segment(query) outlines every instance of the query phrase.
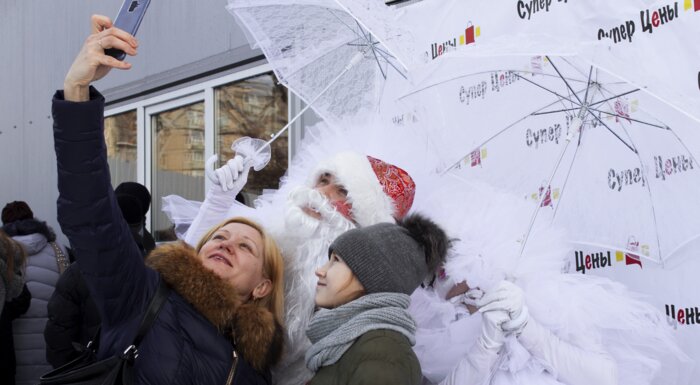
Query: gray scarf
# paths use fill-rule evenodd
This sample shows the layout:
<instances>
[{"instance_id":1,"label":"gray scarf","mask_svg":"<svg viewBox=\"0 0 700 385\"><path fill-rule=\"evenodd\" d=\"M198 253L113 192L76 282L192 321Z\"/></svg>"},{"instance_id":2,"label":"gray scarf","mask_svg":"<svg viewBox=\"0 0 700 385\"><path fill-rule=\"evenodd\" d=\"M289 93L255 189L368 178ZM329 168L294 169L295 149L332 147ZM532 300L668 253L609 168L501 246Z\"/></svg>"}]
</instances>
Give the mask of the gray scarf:
<instances>
[{"instance_id":1,"label":"gray scarf","mask_svg":"<svg viewBox=\"0 0 700 385\"><path fill-rule=\"evenodd\" d=\"M310 323L306 333L313 345L306 353L306 364L309 369L315 372L321 367L331 365L337 362L340 358L352 345L357 338L370 331L382 329L396 331L407 337L412 345L415 344L415 334L416 326L414 321L407 310L410 303L410 298L407 294L393 293L374 293L365 296L334 309L322 309L315 314Z\"/></svg>"}]
</instances>

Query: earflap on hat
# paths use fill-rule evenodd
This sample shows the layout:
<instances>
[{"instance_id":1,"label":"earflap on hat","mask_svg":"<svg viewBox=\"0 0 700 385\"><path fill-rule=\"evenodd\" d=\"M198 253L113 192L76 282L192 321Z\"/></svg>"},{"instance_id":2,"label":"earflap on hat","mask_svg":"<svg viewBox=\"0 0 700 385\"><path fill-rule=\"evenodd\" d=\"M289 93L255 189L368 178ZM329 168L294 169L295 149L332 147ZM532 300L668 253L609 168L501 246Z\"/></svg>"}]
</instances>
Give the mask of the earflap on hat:
<instances>
[{"instance_id":1,"label":"earflap on hat","mask_svg":"<svg viewBox=\"0 0 700 385\"><path fill-rule=\"evenodd\" d=\"M401 218L407 213L411 206L415 192L415 185L410 176L404 170L375 158L365 156L352 152L341 152L332 158L320 163L315 172L311 174L310 186L314 187L320 175L327 173L334 175L338 183L342 185L348 192L348 201L351 205L351 219L361 226L366 226L385 222L392 223Z\"/></svg>"}]
</instances>

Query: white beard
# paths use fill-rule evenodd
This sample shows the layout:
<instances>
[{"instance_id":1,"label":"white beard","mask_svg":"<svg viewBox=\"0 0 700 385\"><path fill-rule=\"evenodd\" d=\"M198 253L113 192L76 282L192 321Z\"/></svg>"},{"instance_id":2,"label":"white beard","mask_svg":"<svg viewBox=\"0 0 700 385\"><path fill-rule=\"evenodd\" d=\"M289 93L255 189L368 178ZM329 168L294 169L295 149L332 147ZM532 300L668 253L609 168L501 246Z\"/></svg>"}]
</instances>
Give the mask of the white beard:
<instances>
[{"instance_id":1,"label":"white beard","mask_svg":"<svg viewBox=\"0 0 700 385\"><path fill-rule=\"evenodd\" d=\"M328 261L328 248L335 238L346 231L356 227L352 222L337 212L326 198L316 190L305 187L298 187L289 194L285 216L285 231L277 240L284 252L285 268L285 324L287 335L285 350L282 360L275 369L275 384L302 384L309 380L312 373L305 368L304 355L311 345L305 333L315 308L315 293L317 281L315 271ZM321 220L311 217L301 209L307 207L321 213Z\"/></svg>"}]
</instances>

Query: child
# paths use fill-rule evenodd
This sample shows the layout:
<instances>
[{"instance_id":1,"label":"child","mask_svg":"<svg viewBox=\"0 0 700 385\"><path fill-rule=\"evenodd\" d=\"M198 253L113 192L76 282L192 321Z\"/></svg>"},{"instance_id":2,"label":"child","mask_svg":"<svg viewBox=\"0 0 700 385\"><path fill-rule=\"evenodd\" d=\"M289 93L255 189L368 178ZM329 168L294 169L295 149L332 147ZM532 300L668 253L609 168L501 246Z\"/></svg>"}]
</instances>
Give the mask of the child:
<instances>
[{"instance_id":1,"label":"child","mask_svg":"<svg viewBox=\"0 0 700 385\"><path fill-rule=\"evenodd\" d=\"M318 282L315 299L316 305L321 308L311 320L307 334L313 345L306 354L306 364L315 374L309 384L375 384L420 385L422 380L419 362L411 347L415 342L415 323L407 310L410 303L410 294L443 263L450 243L444 231L427 218L417 215L410 215L397 224L384 223L351 230L338 237L330 246L328 262L317 270Z\"/></svg>"}]
</instances>

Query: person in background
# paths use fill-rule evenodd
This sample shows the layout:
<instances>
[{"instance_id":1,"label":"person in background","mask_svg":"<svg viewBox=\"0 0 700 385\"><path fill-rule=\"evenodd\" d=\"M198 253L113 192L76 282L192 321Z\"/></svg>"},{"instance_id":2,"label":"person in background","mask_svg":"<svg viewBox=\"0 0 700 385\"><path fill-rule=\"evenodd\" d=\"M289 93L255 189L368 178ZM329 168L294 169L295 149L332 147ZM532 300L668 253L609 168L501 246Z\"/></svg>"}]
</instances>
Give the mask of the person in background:
<instances>
[{"instance_id":1,"label":"person in background","mask_svg":"<svg viewBox=\"0 0 700 385\"><path fill-rule=\"evenodd\" d=\"M22 201L15 201L7 204L2 211L3 230L24 248L27 254L26 271L26 284L32 295L31 304L28 311L13 322L14 341L17 364L16 379L16 384L37 384L40 374L52 368L45 358L45 346L42 336L44 327L48 318L47 303L53 293L57 281L60 275L69 265L68 253L65 247L58 243L53 229L44 222L34 218L34 214L27 203Z\"/></svg>"},{"instance_id":2,"label":"person in background","mask_svg":"<svg viewBox=\"0 0 700 385\"><path fill-rule=\"evenodd\" d=\"M55 368L59 367L78 357L88 342L95 338L101 321L97 308L92 300L84 279L80 273L79 261L76 261L63 273L56 284L56 288L48 303L48 314L49 318L44 329L44 338L46 345L46 359ZM114 190L120 210L129 227L133 239L144 257L155 248L155 243L151 235L145 228L145 216L150 206L151 196L145 186L135 182L123 182Z\"/></svg>"},{"instance_id":3,"label":"person in background","mask_svg":"<svg viewBox=\"0 0 700 385\"><path fill-rule=\"evenodd\" d=\"M16 361L14 347L12 321L27 311L31 301L31 295L24 283L24 271L26 255L21 246L15 242L1 230L0 232L0 383L10 385L15 383Z\"/></svg>"},{"instance_id":4,"label":"person in background","mask_svg":"<svg viewBox=\"0 0 700 385\"><path fill-rule=\"evenodd\" d=\"M155 242L151 234L145 227L146 215L150 209L151 201L151 195L147 188L141 184L136 182L123 182L115 188L115 192L120 208L125 219L128 223L134 239L141 250L146 255L155 248Z\"/></svg>"}]
</instances>

